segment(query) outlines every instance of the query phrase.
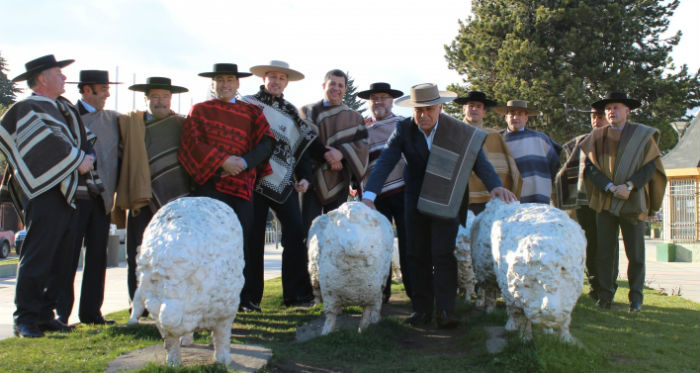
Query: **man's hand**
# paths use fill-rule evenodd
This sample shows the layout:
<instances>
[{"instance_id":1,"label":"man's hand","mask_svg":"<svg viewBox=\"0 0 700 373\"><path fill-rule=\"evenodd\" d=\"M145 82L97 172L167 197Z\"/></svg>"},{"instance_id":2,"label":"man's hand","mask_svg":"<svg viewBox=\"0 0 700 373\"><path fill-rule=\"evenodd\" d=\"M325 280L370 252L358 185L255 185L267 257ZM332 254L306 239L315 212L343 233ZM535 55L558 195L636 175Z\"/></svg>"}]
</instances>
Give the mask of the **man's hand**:
<instances>
[{"instance_id":1,"label":"man's hand","mask_svg":"<svg viewBox=\"0 0 700 373\"><path fill-rule=\"evenodd\" d=\"M294 186L295 190L300 193L304 193L308 190L309 184L309 182L305 179L301 179L301 180L295 183Z\"/></svg>"},{"instance_id":2,"label":"man's hand","mask_svg":"<svg viewBox=\"0 0 700 373\"><path fill-rule=\"evenodd\" d=\"M245 170L246 166L242 158L237 156L232 155L222 164L221 168L224 170L221 175L222 177L229 176L235 176L241 172Z\"/></svg>"},{"instance_id":3,"label":"man's hand","mask_svg":"<svg viewBox=\"0 0 700 373\"><path fill-rule=\"evenodd\" d=\"M498 187L493 189L490 193L492 199L498 198L508 203L514 202L518 200L517 199L516 197L512 192L507 189L503 187Z\"/></svg>"},{"instance_id":4,"label":"man's hand","mask_svg":"<svg viewBox=\"0 0 700 373\"><path fill-rule=\"evenodd\" d=\"M343 167L342 162L338 161L336 162L334 162L330 163L330 167L332 171L339 171L343 169Z\"/></svg>"},{"instance_id":5,"label":"man's hand","mask_svg":"<svg viewBox=\"0 0 700 373\"><path fill-rule=\"evenodd\" d=\"M362 202L366 205L374 210L376 210L375 204L371 200L364 198L366 199L362 199Z\"/></svg>"},{"instance_id":6,"label":"man's hand","mask_svg":"<svg viewBox=\"0 0 700 373\"><path fill-rule=\"evenodd\" d=\"M333 164L333 163L342 161L343 157L343 155L340 151L335 148L330 146L326 146L327 152L323 154L325 159L329 164Z\"/></svg>"},{"instance_id":7,"label":"man's hand","mask_svg":"<svg viewBox=\"0 0 700 373\"><path fill-rule=\"evenodd\" d=\"M614 197L624 200L628 200L630 193L626 184L620 184L622 185L617 185L612 187L611 190L614 194Z\"/></svg>"},{"instance_id":8,"label":"man's hand","mask_svg":"<svg viewBox=\"0 0 700 373\"><path fill-rule=\"evenodd\" d=\"M85 174L94 169L94 162L95 158L94 157L90 155L86 155L78 167L78 170L80 174Z\"/></svg>"}]
</instances>

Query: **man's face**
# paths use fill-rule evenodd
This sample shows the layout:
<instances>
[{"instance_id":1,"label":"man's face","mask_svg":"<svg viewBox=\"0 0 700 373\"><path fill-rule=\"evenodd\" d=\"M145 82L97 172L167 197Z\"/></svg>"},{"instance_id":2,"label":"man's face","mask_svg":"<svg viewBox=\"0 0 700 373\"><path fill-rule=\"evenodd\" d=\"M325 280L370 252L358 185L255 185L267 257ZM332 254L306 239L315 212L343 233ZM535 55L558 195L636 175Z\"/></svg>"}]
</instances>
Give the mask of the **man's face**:
<instances>
[{"instance_id":1,"label":"man's face","mask_svg":"<svg viewBox=\"0 0 700 373\"><path fill-rule=\"evenodd\" d=\"M429 134L437 123L439 115L442 109L442 104L423 107L413 107L414 117L414 122L427 134Z\"/></svg>"},{"instance_id":2,"label":"man's face","mask_svg":"<svg viewBox=\"0 0 700 373\"><path fill-rule=\"evenodd\" d=\"M60 67L54 67L43 71L38 79L41 81L45 88L45 93L50 97L55 98L59 96L65 92L65 87L66 76L62 74L62 71Z\"/></svg>"},{"instance_id":3,"label":"man's face","mask_svg":"<svg viewBox=\"0 0 700 373\"><path fill-rule=\"evenodd\" d=\"M467 122L476 124L481 122L486 113L486 109L485 105L481 102L477 101L468 101L462 108Z\"/></svg>"},{"instance_id":4,"label":"man's face","mask_svg":"<svg viewBox=\"0 0 700 373\"><path fill-rule=\"evenodd\" d=\"M392 112L393 104L393 97L386 93L380 93L374 93L370 94L369 104L369 108L373 118L376 120L381 120L385 118Z\"/></svg>"},{"instance_id":5,"label":"man's face","mask_svg":"<svg viewBox=\"0 0 700 373\"><path fill-rule=\"evenodd\" d=\"M224 75L216 75L212 80L212 87L216 95L216 98L223 101L229 101L234 98L237 93L240 83L237 76L230 74Z\"/></svg>"},{"instance_id":6,"label":"man's face","mask_svg":"<svg viewBox=\"0 0 700 373\"><path fill-rule=\"evenodd\" d=\"M609 123L615 127L619 127L623 125L626 121L626 119L630 111L628 107L621 103L611 102L613 103L608 103L605 107L605 114Z\"/></svg>"},{"instance_id":7,"label":"man's face","mask_svg":"<svg viewBox=\"0 0 700 373\"><path fill-rule=\"evenodd\" d=\"M148 106L149 112L155 119L161 119L165 118L170 115L170 110L172 94L169 90L161 89L150 89L147 93L145 98Z\"/></svg>"},{"instance_id":8,"label":"man's face","mask_svg":"<svg viewBox=\"0 0 700 373\"><path fill-rule=\"evenodd\" d=\"M591 125L593 129L598 128L600 128L608 125L609 124L603 112L592 112L591 115Z\"/></svg>"},{"instance_id":9,"label":"man's face","mask_svg":"<svg viewBox=\"0 0 700 373\"><path fill-rule=\"evenodd\" d=\"M82 96L84 101L99 111L103 110L106 103L107 98L110 97L110 89L109 84L92 84L84 87Z\"/></svg>"},{"instance_id":10,"label":"man's face","mask_svg":"<svg viewBox=\"0 0 700 373\"><path fill-rule=\"evenodd\" d=\"M331 75L329 80L325 81L322 86L324 91L324 99L332 105L337 105L341 104L346 91L345 79L342 77Z\"/></svg>"},{"instance_id":11,"label":"man's face","mask_svg":"<svg viewBox=\"0 0 700 373\"><path fill-rule=\"evenodd\" d=\"M277 97L282 96L283 92L288 84L288 78L287 74L280 72L271 71L266 73L263 79L265 90L270 94Z\"/></svg>"},{"instance_id":12,"label":"man's face","mask_svg":"<svg viewBox=\"0 0 700 373\"><path fill-rule=\"evenodd\" d=\"M510 109L505 116L507 123L509 131L518 131L522 130L525 126L528 120L527 110L515 109Z\"/></svg>"}]
</instances>

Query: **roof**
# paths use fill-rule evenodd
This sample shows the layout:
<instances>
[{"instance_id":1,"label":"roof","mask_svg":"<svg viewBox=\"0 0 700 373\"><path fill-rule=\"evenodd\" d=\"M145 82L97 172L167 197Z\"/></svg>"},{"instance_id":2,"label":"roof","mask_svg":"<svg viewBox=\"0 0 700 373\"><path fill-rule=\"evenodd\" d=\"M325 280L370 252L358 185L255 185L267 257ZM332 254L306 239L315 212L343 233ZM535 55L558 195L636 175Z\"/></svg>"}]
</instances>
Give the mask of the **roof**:
<instances>
[{"instance_id":1,"label":"roof","mask_svg":"<svg viewBox=\"0 0 700 373\"><path fill-rule=\"evenodd\" d=\"M700 115L697 115L690 123L677 145L665 155L662 158L662 162L665 169L697 168L700 167Z\"/></svg>"}]
</instances>

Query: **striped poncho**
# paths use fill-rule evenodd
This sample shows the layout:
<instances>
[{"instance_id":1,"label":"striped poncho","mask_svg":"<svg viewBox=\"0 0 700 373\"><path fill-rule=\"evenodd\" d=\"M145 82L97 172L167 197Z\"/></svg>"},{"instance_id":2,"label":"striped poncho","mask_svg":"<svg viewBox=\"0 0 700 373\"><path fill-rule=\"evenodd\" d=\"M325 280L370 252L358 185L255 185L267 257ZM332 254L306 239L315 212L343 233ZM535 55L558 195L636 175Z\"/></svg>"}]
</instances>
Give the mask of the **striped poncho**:
<instances>
[{"instance_id":1,"label":"striped poncho","mask_svg":"<svg viewBox=\"0 0 700 373\"><path fill-rule=\"evenodd\" d=\"M520 199L521 203L540 203L549 204L552 191L552 184L559 167L559 154L562 148L546 135L540 132L528 129L512 132L501 131L514 158L523 181Z\"/></svg>"}]
</instances>

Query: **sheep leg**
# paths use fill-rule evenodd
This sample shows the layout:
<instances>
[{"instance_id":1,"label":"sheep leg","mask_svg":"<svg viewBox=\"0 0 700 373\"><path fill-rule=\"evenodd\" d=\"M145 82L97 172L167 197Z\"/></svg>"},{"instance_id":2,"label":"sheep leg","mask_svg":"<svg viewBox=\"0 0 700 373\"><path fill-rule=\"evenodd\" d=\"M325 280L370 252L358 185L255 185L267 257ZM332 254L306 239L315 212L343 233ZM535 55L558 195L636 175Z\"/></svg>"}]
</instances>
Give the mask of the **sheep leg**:
<instances>
[{"instance_id":1,"label":"sheep leg","mask_svg":"<svg viewBox=\"0 0 700 373\"><path fill-rule=\"evenodd\" d=\"M522 341L531 341L533 337L532 330L532 322L523 315L524 322L521 322L520 336Z\"/></svg>"},{"instance_id":2,"label":"sheep leg","mask_svg":"<svg viewBox=\"0 0 700 373\"><path fill-rule=\"evenodd\" d=\"M359 325L358 332L361 332L367 329L370 324L377 323L380 319L381 305L381 301L374 304L364 307L362 317Z\"/></svg>"},{"instance_id":3,"label":"sheep leg","mask_svg":"<svg viewBox=\"0 0 700 373\"><path fill-rule=\"evenodd\" d=\"M145 301L141 293L141 288L137 288L135 292L134 297L132 303L132 310L128 324L130 325L134 325L138 323L138 319L143 313L145 309Z\"/></svg>"},{"instance_id":4,"label":"sheep leg","mask_svg":"<svg viewBox=\"0 0 700 373\"><path fill-rule=\"evenodd\" d=\"M487 285L485 297L485 308L487 313L491 313L494 312L496 305L496 301L498 297L499 291L498 287L491 285Z\"/></svg>"},{"instance_id":5,"label":"sheep leg","mask_svg":"<svg viewBox=\"0 0 700 373\"><path fill-rule=\"evenodd\" d=\"M168 366L176 367L182 365L181 357L180 344L179 336L166 335L164 339L164 345L166 352L166 362Z\"/></svg>"},{"instance_id":6,"label":"sheep leg","mask_svg":"<svg viewBox=\"0 0 700 373\"><path fill-rule=\"evenodd\" d=\"M214 356L217 361L228 366L232 361L230 353L231 326L235 317L226 318L226 319L217 323L215 327L211 332L211 337L214 348Z\"/></svg>"},{"instance_id":7,"label":"sheep leg","mask_svg":"<svg viewBox=\"0 0 700 373\"><path fill-rule=\"evenodd\" d=\"M326 335L334 330L337 316L340 312L340 307L336 307L332 305L327 304L325 311L325 321L322 330L321 334Z\"/></svg>"},{"instance_id":8,"label":"sheep leg","mask_svg":"<svg viewBox=\"0 0 700 373\"><path fill-rule=\"evenodd\" d=\"M181 346L189 346L193 345L193 332L190 332L180 337L180 342Z\"/></svg>"}]
</instances>

